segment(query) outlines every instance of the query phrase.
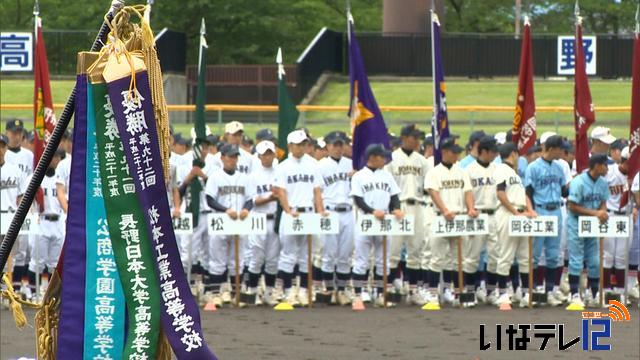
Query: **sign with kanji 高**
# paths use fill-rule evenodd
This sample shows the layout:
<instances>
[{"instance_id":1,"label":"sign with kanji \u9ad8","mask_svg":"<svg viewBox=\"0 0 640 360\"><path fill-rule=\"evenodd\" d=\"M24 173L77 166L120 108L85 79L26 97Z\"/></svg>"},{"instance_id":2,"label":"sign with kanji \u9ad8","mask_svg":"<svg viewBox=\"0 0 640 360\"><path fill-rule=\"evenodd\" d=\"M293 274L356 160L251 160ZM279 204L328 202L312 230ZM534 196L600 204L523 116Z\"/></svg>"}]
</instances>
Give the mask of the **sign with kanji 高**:
<instances>
[{"instance_id":1,"label":"sign with kanji \u9ad8","mask_svg":"<svg viewBox=\"0 0 640 360\"><path fill-rule=\"evenodd\" d=\"M327 216L323 216L319 214L311 213L301 213L296 217L283 213L280 230L282 235L309 235L332 234L337 234L339 230L339 218L337 213L331 213Z\"/></svg>"},{"instance_id":2,"label":"sign with kanji \u9ad8","mask_svg":"<svg viewBox=\"0 0 640 360\"><path fill-rule=\"evenodd\" d=\"M580 216L578 219L578 237L585 237L608 238L630 237L629 220L628 216L609 216L608 221L601 223L597 217L587 216Z\"/></svg>"},{"instance_id":3,"label":"sign with kanji \u9ad8","mask_svg":"<svg viewBox=\"0 0 640 360\"><path fill-rule=\"evenodd\" d=\"M575 36L558 36L557 41L557 75L575 75ZM583 36L583 46L585 55L586 71L587 75L595 75L596 71L597 45L595 36Z\"/></svg>"},{"instance_id":4,"label":"sign with kanji \u9ad8","mask_svg":"<svg viewBox=\"0 0 640 360\"><path fill-rule=\"evenodd\" d=\"M267 222L265 214L255 213L250 213L248 217L243 220L238 219L234 220L229 217L226 213L213 213L208 215L208 235L266 235L267 231Z\"/></svg>"},{"instance_id":5,"label":"sign with kanji \u9ad8","mask_svg":"<svg viewBox=\"0 0 640 360\"><path fill-rule=\"evenodd\" d=\"M555 237L558 233L558 221L556 216L538 216L534 218L529 218L525 216L510 216L508 226L509 236L516 237L526 237L530 236L539 237Z\"/></svg>"},{"instance_id":6,"label":"sign with kanji \u9ad8","mask_svg":"<svg viewBox=\"0 0 640 360\"><path fill-rule=\"evenodd\" d=\"M385 215L384 219L381 220L377 219L372 215L363 215L358 217L355 230L358 235L373 236L385 235L404 236L413 235L415 230L414 217L413 215L405 215L402 219L398 219L393 215Z\"/></svg>"},{"instance_id":7,"label":"sign with kanji \u9ad8","mask_svg":"<svg viewBox=\"0 0 640 360\"><path fill-rule=\"evenodd\" d=\"M178 218L172 218L174 233L177 235L191 235L193 232L193 228L192 213L184 213Z\"/></svg>"},{"instance_id":8,"label":"sign with kanji \u9ad8","mask_svg":"<svg viewBox=\"0 0 640 360\"><path fill-rule=\"evenodd\" d=\"M0 35L0 71L4 72L13 71L33 71L33 37L32 33L24 32L2 32Z\"/></svg>"},{"instance_id":9,"label":"sign with kanji \u9ad8","mask_svg":"<svg viewBox=\"0 0 640 360\"><path fill-rule=\"evenodd\" d=\"M431 225L431 237L448 237L457 236L480 235L488 234L488 214L479 214L476 218L472 218L467 215L456 215L454 219L450 221L448 221L442 216L435 217Z\"/></svg>"}]
</instances>

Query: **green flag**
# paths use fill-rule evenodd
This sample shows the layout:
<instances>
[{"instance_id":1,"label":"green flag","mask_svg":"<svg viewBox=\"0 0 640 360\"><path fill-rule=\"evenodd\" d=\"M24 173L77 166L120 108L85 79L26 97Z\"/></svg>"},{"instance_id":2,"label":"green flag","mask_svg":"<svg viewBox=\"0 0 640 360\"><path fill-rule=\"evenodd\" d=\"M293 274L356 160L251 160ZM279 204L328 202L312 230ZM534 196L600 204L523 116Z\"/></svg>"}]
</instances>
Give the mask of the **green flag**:
<instances>
[{"instance_id":1,"label":"green flag","mask_svg":"<svg viewBox=\"0 0 640 360\"><path fill-rule=\"evenodd\" d=\"M205 118L206 87L205 80L206 66L205 61L207 44L205 37L205 23L204 18L202 18L200 34L199 56L198 65L198 83L196 97L196 108L194 126L196 138L193 150L194 155L193 166L204 167L204 160L202 156L202 144L206 137ZM190 203L188 208L192 215L194 227L198 225L200 205L200 194L203 188L199 178L194 178L189 186L190 190Z\"/></svg>"},{"instance_id":2,"label":"green flag","mask_svg":"<svg viewBox=\"0 0 640 360\"><path fill-rule=\"evenodd\" d=\"M284 78L285 74L284 67L282 63L282 53L279 47L276 61L278 65L278 105L279 109L278 116L278 146L286 152L287 150L287 135L296 128L299 113L288 92Z\"/></svg>"}]
</instances>

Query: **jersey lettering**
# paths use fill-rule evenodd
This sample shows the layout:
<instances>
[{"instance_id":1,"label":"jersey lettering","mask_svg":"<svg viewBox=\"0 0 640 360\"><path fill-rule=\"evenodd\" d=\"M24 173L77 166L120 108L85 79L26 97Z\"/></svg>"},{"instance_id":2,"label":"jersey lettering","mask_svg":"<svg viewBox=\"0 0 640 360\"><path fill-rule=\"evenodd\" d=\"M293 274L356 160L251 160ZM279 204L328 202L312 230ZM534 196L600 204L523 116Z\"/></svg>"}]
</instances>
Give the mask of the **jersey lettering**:
<instances>
[{"instance_id":1,"label":"jersey lettering","mask_svg":"<svg viewBox=\"0 0 640 360\"><path fill-rule=\"evenodd\" d=\"M313 175L305 174L297 174L295 175L291 175L287 176L287 182L288 184L292 184L301 182L308 183L313 183L314 181L314 177Z\"/></svg>"},{"instance_id":2,"label":"jersey lettering","mask_svg":"<svg viewBox=\"0 0 640 360\"><path fill-rule=\"evenodd\" d=\"M460 180L457 179L453 180L442 180L441 183L441 187L443 190L446 189L458 189L458 188L462 189L464 186L464 180Z\"/></svg>"},{"instance_id":3,"label":"jersey lettering","mask_svg":"<svg viewBox=\"0 0 640 360\"><path fill-rule=\"evenodd\" d=\"M617 185L609 186L609 188L611 195L617 195L623 193L625 189L624 190L624 185L620 184L621 185Z\"/></svg>"},{"instance_id":4,"label":"jersey lettering","mask_svg":"<svg viewBox=\"0 0 640 360\"><path fill-rule=\"evenodd\" d=\"M231 194L239 194L244 195L245 191L245 187L243 186L220 186L218 189L218 196L223 196Z\"/></svg>"},{"instance_id":5,"label":"jersey lettering","mask_svg":"<svg viewBox=\"0 0 640 360\"><path fill-rule=\"evenodd\" d=\"M394 175L400 176L409 175L414 175L418 176L422 175L422 167L418 167L409 165L403 165L398 167L394 173Z\"/></svg>"},{"instance_id":6,"label":"jersey lettering","mask_svg":"<svg viewBox=\"0 0 640 360\"><path fill-rule=\"evenodd\" d=\"M272 189L272 185L270 184L263 184L261 185L257 185L256 189L256 193L260 195L271 191Z\"/></svg>"},{"instance_id":7,"label":"jersey lettering","mask_svg":"<svg viewBox=\"0 0 640 360\"><path fill-rule=\"evenodd\" d=\"M472 178L471 181L473 187L485 186L489 186L494 184L494 182L492 178L486 177L488 178Z\"/></svg>"},{"instance_id":8,"label":"jersey lettering","mask_svg":"<svg viewBox=\"0 0 640 360\"><path fill-rule=\"evenodd\" d=\"M5 180L0 180L0 190L5 189L15 188L18 187L18 181L17 177L13 178L8 178Z\"/></svg>"},{"instance_id":9,"label":"jersey lettering","mask_svg":"<svg viewBox=\"0 0 640 360\"><path fill-rule=\"evenodd\" d=\"M380 190L384 191L389 192L391 191L391 187L390 184L386 183L378 182L374 182L362 185L362 188L363 192L367 192L376 190Z\"/></svg>"},{"instance_id":10,"label":"jersey lettering","mask_svg":"<svg viewBox=\"0 0 640 360\"><path fill-rule=\"evenodd\" d=\"M342 173L337 173L329 175L324 177L324 181L326 186L329 186L339 181L349 181L349 178L348 173L344 172Z\"/></svg>"}]
</instances>

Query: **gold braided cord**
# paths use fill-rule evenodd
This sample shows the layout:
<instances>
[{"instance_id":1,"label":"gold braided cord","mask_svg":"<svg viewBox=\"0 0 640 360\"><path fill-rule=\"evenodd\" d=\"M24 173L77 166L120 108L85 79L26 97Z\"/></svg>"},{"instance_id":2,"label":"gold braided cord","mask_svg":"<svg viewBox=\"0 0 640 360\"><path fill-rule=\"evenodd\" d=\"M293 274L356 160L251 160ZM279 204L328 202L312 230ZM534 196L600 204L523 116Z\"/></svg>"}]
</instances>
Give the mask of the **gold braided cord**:
<instances>
[{"instance_id":1,"label":"gold braided cord","mask_svg":"<svg viewBox=\"0 0 640 360\"><path fill-rule=\"evenodd\" d=\"M59 318L61 291L61 279L57 271L54 271L51 278L41 306L37 312L35 318L37 354L37 359L52 360L56 360L59 322Z\"/></svg>"},{"instance_id":2,"label":"gold braided cord","mask_svg":"<svg viewBox=\"0 0 640 360\"><path fill-rule=\"evenodd\" d=\"M2 297L6 298L10 301L10 306L16 325L19 329L23 329L27 324L27 320L23 310L22 309L22 305L35 308L39 308L40 304L22 300L20 295L16 294L9 276L5 273L2 277L2 281L5 285L6 289L1 292Z\"/></svg>"}]
</instances>

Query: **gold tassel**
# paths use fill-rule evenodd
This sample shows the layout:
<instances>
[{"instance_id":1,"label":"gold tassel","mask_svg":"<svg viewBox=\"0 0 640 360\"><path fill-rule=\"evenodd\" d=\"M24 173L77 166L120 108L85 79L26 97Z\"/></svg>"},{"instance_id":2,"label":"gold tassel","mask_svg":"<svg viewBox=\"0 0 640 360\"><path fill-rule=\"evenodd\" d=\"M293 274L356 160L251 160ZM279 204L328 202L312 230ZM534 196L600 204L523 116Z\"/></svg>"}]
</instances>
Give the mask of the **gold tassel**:
<instances>
[{"instance_id":1,"label":"gold tassel","mask_svg":"<svg viewBox=\"0 0 640 360\"><path fill-rule=\"evenodd\" d=\"M22 308L22 303L26 306L37 308L39 307L39 304L28 302L21 299L20 295L16 294L9 276L5 273L2 277L2 282L6 285L6 289L1 292L1 295L9 300L11 309L16 325L19 329L23 329L27 325L27 321L26 317Z\"/></svg>"},{"instance_id":2,"label":"gold tassel","mask_svg":"<svg viewBox=\"0 0 640 360\"><path fill-rule=\"evenodd\" d=\"M54 271L51 278L40 309L37 311L35 319L36 333L37 358L41 360L55 360L57 351L57 340L59 321L60 302L61 290L61 280L57 271Z\"/></svg>"},{"instance_id":3,"label":"gold tassel","mask_svg":"<svg viewBox=\"0 0 640 360\"><path fill-rule=\"evenodd\" d=\"M167 338L163 332L161 332L158 344L158 346L156 354L156 360L171 360L173 352Z\"/></svg>"}]
</instances>

